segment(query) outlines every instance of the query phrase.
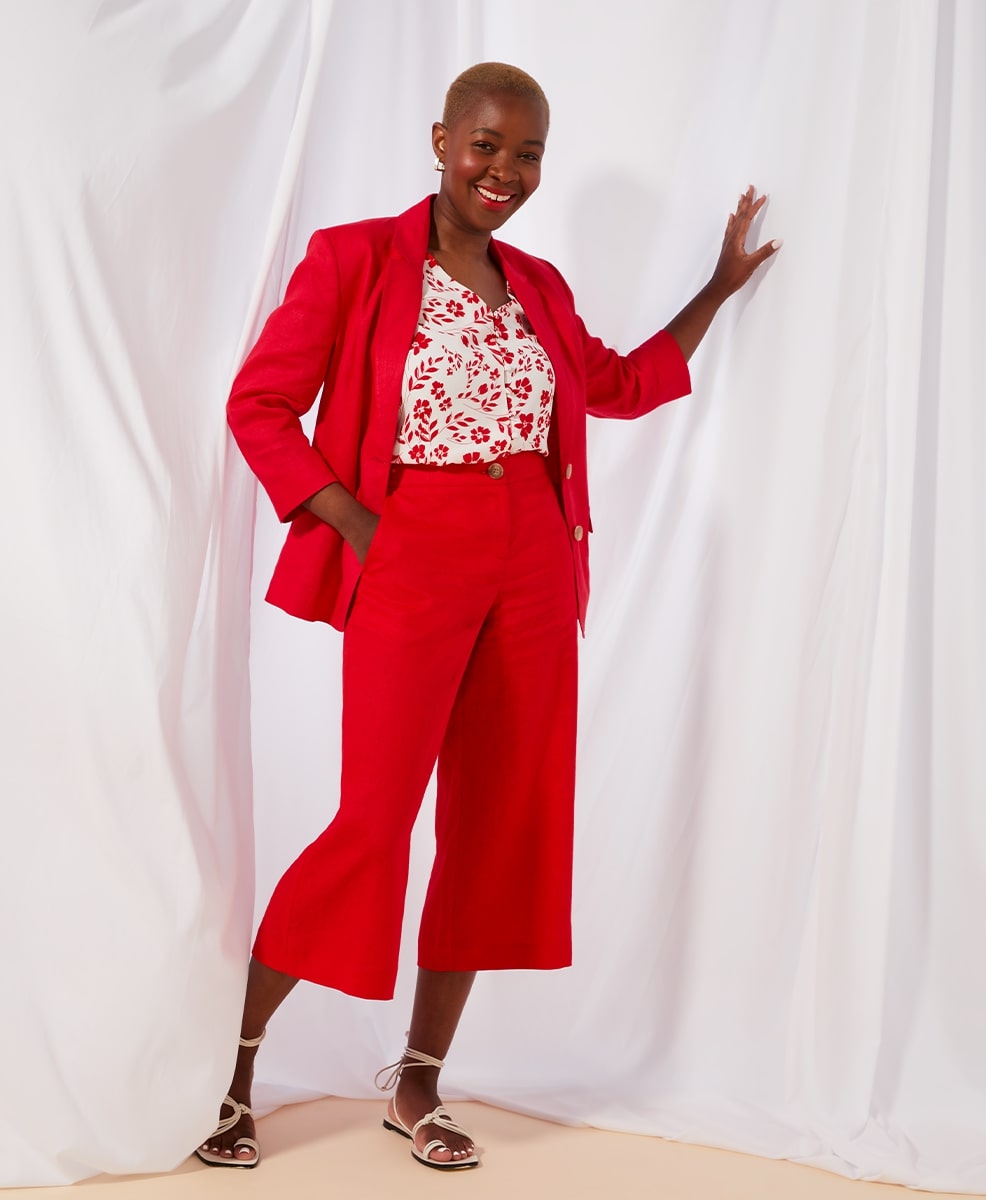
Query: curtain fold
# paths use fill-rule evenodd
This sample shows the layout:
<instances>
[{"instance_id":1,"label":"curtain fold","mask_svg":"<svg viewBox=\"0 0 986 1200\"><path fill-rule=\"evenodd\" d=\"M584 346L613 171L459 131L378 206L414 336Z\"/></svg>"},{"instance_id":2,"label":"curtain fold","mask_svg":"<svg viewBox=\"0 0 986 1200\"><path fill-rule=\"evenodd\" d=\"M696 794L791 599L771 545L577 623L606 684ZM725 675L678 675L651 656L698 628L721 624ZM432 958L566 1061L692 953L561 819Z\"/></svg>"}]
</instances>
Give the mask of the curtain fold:
<instances>
[{"instance_id":1,"label":"curtain fold","mask_svg":"<svg viewBox=\"0 0 986 1200\"><path fill-rule=\"evenodd\" d=\"M3 102L2 320L8 423L0 452L7 516L0 538L7 571L0 774L8 828L0 848L3 1019L0 1023L0 1184L57 1184L96 1173L170 1169L210 1130L231 1070L245 972L253 891L247 640L254 484L227 442L222 402L279 234L287 214L304 136L306 78L317 75L329 7L271 6L232 0L168 4L44 1L5 9L0 47Z\"/></svg>"}]
</instances>

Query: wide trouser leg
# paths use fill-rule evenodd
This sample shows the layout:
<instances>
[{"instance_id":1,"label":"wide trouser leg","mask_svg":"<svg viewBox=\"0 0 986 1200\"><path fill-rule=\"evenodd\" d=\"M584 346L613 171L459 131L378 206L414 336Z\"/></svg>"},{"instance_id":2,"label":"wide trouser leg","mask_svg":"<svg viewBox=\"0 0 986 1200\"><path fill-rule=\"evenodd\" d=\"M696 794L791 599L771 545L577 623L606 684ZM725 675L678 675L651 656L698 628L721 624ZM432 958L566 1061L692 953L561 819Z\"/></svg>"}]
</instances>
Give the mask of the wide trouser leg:
<instances>
[{"instance_id":1,"label":"wide trouser leg","mask_svg":"<svg viewBox=\"0 0 986 1200\"><path fill-rule=\"evenodd\" d=\"M436 818L437 851L420 929L419 965L432 970L558 968L571 963L571 892L577 692L577 645L571 553L559 505L546 477L512 487L510 566L481 629L462 678L439 755Z\"/></svg>"},{"instance_id":2,"label":"wide trouser leg","mask_svg":"<svg viewBox=\"0 0 986 1200\"><path fill-rule=\"evenodd\" d=\"M489 637L504 587L514 574L518 526L526 511L514 495L524 489L484 476L448 476L411 470L389 497L366 562L344 641L341 805L333 822L287 871L274 893L257 937L255 957L274 969L361 996L386 999L393 994L407 880L410 834L431 771L459 706L457 696L477 654L490 665L480 670L480 681L492 669L498 637ZM567 565L553 580L561 589L574 663L575 629L571 558L566 543ZM557 502L541 463L538 490L551 517L552 541L565 539ZM483 717L467 691L459 724ZM501 965L502 948L491 947L490 965ZM560 830L570 852L570 795L568 825ZM535 627L542 619L540 607L529 614ZM519 615L520 607L513 602L504 606ZM574 673L570 702L574 715Z\"/></svg>"}]
</instances>

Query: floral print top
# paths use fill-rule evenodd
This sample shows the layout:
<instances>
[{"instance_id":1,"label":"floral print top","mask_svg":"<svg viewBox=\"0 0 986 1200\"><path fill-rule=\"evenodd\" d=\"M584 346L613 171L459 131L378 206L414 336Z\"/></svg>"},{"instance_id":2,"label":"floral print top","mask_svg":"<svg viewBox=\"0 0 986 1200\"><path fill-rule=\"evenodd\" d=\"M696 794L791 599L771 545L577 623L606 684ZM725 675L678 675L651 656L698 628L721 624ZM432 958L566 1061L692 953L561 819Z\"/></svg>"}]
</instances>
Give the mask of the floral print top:
<instances>
[{"instance_id":1,"label":"floral print top","mask_svg":"<svg viewBox=\"0 0 986 1200\"><path fill-rule=\"evenodd\" d=\"M532 451L548 454L548 436L554 392L554 371L508 281L508 301L494 311L476 294L451 278L430 255L425 259L421 311L404 370L401 408L393 454L395 463L437 465L492 461L505 454Z\"/></svg>"}]
</instances>

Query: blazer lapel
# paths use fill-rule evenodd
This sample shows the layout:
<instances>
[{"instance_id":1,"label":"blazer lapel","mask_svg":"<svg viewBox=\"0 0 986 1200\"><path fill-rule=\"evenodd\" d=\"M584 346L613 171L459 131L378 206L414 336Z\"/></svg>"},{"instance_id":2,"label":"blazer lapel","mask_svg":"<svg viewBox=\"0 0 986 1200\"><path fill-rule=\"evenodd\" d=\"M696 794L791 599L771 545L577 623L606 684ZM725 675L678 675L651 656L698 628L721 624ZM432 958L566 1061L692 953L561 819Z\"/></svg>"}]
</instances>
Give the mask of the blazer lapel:
<instances>
[{"instance_id":1,"label":"blazer lapel","mask_svg":"<svg viewBox=\"0 0 986 1200\"><path fill-rule=\"evenodd\" d=\"M380 295L377 328L371 332L370 346L373 357L373 398L364 459L389 469L393 450L405 363L417 325L421 307L423 268L430 224L431 196L398 217L389 255L379 278Z\"/></svg>"},{"instance_id":2,"label":"blazer lapel","mask_svg":"<svg viewBox=\"0 0 986 1200\"><path fill-rule=\"evenodd\" d=\"M572 405L575 392L568 369L569 355L566 351L562 332L556 319L552 319L542 288L528 271L522 255L511 247L494 242L490 245L515 295L522 306L536 334L552 365L555 375L554 422L563 445L568 445L574 415Z\"/></svg>"},{"instance_id":3,"label":"blazer lapel","mask_svg":"<svg viewBox=\"0 0 986 1200\"><path fill-rule=\"evenodd\" d=\"M558 367L565 359L562 337L556 322L551 317L540 286L529 274L521 257L512 252L512 247L492 242L495 255L518 300L521 304L537 336L557 373Z\"/></svg>"}]
</instances>

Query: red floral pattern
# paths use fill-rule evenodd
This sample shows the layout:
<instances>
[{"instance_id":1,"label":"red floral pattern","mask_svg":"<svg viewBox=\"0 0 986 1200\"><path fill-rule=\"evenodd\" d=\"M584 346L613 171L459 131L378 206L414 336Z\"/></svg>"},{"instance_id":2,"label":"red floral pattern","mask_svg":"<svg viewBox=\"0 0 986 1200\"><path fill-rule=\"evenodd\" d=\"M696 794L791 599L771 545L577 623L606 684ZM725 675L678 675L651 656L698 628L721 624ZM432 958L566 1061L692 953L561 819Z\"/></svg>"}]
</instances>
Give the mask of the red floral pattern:
<instances>
[{"instance_id":1,"label":"red floral pattern","mask_svg":"<svg viewBox=\"0 0 986 1200\"><path fill-rule=\"evenodd\" d=\"M481 298L450 277L430 255L425 259L422 302L418 325L406 361L394 461L432 465L492 461L504 454L534 450L546 455L554 389L554 371L523 310L507 283L508 302L492 311Z\"/></svg>"}]
</instances>

